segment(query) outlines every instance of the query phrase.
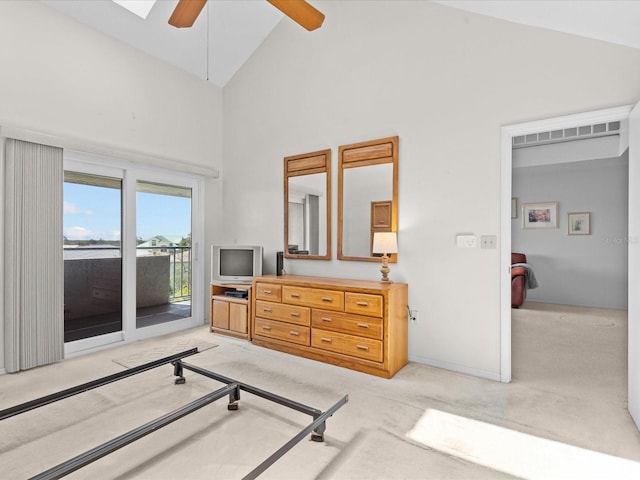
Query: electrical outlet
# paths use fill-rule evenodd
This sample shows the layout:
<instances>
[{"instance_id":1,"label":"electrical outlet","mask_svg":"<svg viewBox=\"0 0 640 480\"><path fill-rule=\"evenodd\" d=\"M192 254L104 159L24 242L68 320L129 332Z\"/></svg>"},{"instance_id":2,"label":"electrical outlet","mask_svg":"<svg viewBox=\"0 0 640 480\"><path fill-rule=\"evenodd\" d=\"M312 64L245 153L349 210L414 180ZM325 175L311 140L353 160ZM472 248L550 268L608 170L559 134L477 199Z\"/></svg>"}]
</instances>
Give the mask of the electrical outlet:
<instances>
[{"instance_id":1,"label":"electrical outlet","mask_svg":"<svg viewBox=\"0 0 640 480\"><path fill-rule=\"evenodd\" d=\"M481 248L484 249L495 249L496 247L496 236L494 235L485 235L481 236Z\"/></svg>"}]
</instances>

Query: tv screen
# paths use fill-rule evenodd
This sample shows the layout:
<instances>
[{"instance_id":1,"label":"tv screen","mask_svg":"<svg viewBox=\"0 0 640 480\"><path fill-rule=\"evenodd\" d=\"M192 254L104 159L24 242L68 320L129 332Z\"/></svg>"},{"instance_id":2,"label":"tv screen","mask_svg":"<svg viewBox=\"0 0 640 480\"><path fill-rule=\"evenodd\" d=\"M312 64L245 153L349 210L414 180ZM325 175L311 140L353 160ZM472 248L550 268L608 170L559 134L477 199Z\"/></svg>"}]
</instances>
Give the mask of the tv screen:
<instances>
[{"instance_id":1,"label":"tv screen","mask_svg":"<svg viewBox=\"0 0 640 480\"><path fill-rule=\"evenodd\" d=\"M219 274L222 276L253 276L253 267L254 251L250 249L242 250L230 249L222 249L220 252L220 265Z\"/></svg>"},{"instance_id":2,"label":"tv screen","mask_svg":"<svg viewBox=\"0 0 640 480\"><path fill-rule=\"evenodd\" d=\"M262 275L262 258L263 250L261 246L217 245L212 245L211 270L211 281L215 283L231 284L235 283L250 284L254 276L258 276Z\"/></svg>"}]
</instances>

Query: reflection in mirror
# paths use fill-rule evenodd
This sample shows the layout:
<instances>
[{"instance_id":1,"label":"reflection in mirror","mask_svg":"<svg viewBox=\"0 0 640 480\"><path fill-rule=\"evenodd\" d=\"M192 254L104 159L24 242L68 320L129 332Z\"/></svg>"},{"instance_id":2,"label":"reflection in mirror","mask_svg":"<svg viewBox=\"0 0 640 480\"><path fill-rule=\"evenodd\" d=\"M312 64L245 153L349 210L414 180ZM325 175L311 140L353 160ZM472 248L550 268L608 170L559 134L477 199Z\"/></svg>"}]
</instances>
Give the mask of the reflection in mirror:
<instances>
[{"instance_id":1,"label":"reflection in mirror","mask_svg":"<svg viewBox=\"0 0 640 480\"><path fill-rule=\"evenodd\" d=\"M327 249L327 237L326 233L327 223L327 205L325 189L326 181L326 173L319 173L288 178L288 238L287 253L320 256L326 255Z\"/></svg>"},{"instance_id":2,"label":"reflection in mirror","mask_svg":"<svg viewBox=\"0 0 640 480\"><path fill-rule=\"evenodd\" d=\"M385 164L346 169L343 174L343 207L342 254L349 257L367 257L372 256L371 245L375 225L372 221L372 202L392 201L393 196L393 164Z\"/></svg>"},{"instance_id":3,"label":"reflection in mirror","mask_svg":"<svg viewBox=\"0 0 640 480\"><path fill-rule=\"evenodd\" d=\"M338 259L364 261L380 261L377 255L372 252L373 233L397 231L398 194L398 148L399 140L397 136L339 147L338 198ZM397 254L393 254L389 261L393 263L397 261Z\"/></svg>"},{"instance_id":4,"label":"reflection in mirror","mask_svg":"<svg viewBox=\"0 0 640 480\"><path fill-rule=\"evenodd\" d=\"M330 215L331 196L330 183L330 168L331 154L330 150L324 150L285 158L284 173L285 213L285 258L331 259L330 226L331 222Z\"/></svg>"}]
</instances>

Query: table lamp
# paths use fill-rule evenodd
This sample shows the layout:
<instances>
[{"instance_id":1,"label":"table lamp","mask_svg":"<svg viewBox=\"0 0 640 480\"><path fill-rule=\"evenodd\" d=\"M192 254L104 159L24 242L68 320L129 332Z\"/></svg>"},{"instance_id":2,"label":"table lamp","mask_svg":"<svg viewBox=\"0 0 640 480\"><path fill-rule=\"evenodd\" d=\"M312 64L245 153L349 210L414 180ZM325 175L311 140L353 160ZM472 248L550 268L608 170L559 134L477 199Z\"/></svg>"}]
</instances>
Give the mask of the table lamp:
<instances>
[{"instance_id":1,"label":"table lamp","mask_svg":"<svg viewBox=\"0 0 640 480\"><path fill-rule=\"evenodd\" d=\"M388 266L389 254L393 254L398 252L397 247L397 236L396 232L375 232L374 235L372 252L379 254L383 254L382 259L382 267L381 269L382 277L381 281L386 282L390 282L388 275L390 270Z\"/></svg>"}]
</instances>

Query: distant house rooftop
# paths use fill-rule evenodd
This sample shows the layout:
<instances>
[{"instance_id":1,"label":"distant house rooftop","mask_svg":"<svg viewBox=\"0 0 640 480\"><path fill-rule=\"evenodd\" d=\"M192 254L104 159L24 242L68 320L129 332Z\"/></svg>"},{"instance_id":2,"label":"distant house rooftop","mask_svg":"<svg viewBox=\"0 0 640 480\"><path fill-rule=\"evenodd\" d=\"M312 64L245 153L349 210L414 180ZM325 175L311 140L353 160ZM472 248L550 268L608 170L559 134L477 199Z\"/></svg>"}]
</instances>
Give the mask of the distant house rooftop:
<instances>
[{"instance_id":1,"label":"distant house rooftop","mask_svg":"<svg viewBox=\"0 0 640 480\"><path fill-rule=\"evenodd\" d=\"M176 246L182 241L183 237L178 235L166 235L168 236L161 235L157 235L152 237L145 242L138 245L138 248L168 247Z\"/></svg>"}]
</instances>

